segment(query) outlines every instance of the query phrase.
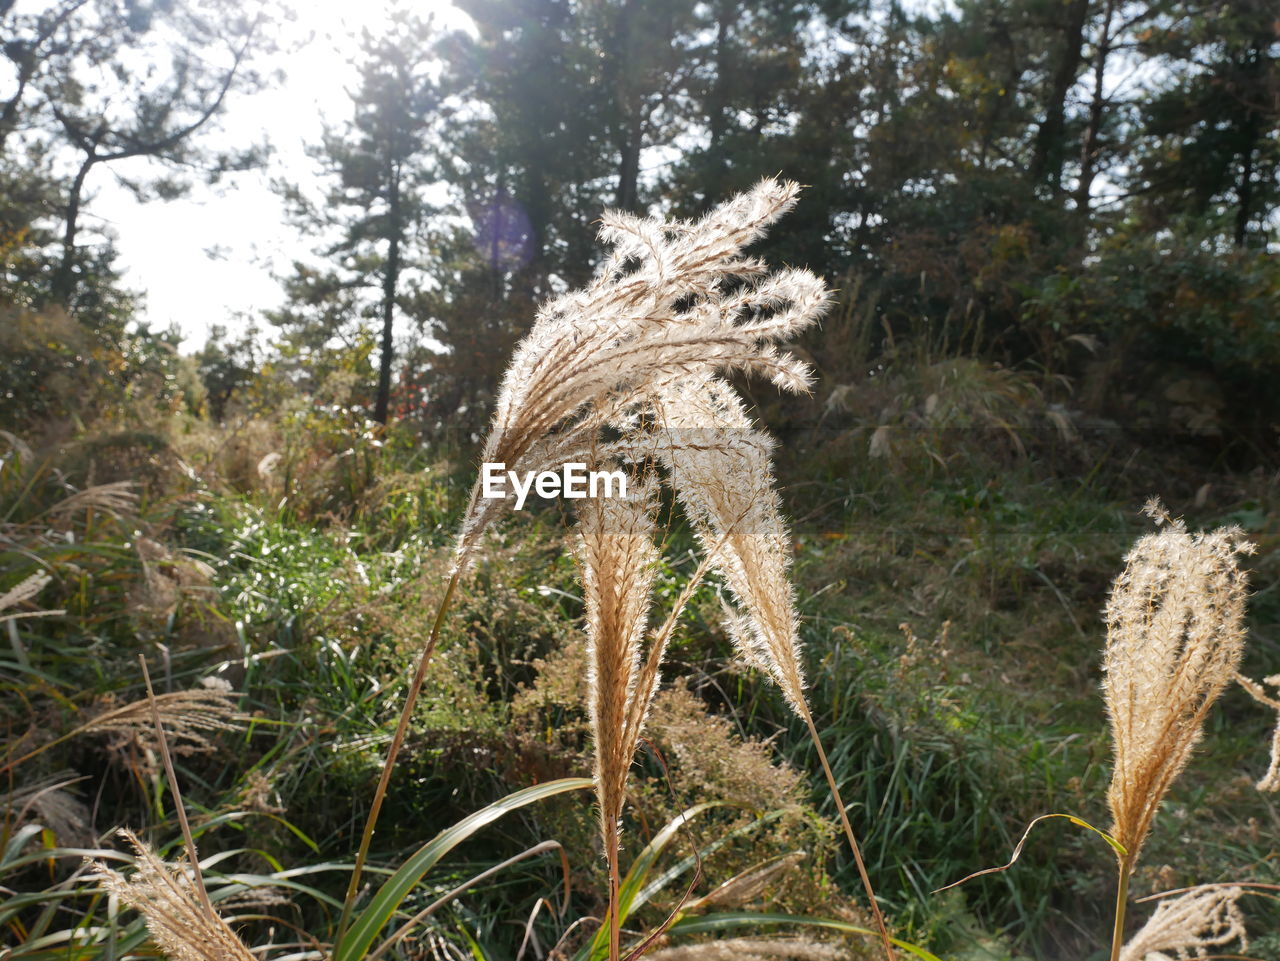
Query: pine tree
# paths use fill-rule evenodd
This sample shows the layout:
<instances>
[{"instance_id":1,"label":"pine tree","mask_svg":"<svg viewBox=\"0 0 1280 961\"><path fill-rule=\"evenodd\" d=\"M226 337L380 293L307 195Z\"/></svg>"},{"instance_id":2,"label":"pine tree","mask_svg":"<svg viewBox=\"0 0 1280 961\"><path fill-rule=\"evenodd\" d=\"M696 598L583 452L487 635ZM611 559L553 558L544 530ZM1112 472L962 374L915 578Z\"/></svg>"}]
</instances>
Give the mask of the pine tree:
<instances>
[{"instance_id":1,"label":"pine tree","mask_svg":"<svg viewBox=\"0 0 1280 961\"><path fill-rule=\"evenodd\" d=\"M354 343L368 325L377 327L379 347L373 418L383 424L388 418L395 349L395 322L406 295L406 278L428 256L418 242L431 212L423 191L433 178L426 143L441 110L441 95L434 73L432 46L437 36L432 24L402 10L394 14L384 34L363 33L360 57L360 83L352 93L353 118L340 129L328 131L313 153L329 186L318 201L296 186L281 185L298 227L330 236L332 240L316 252L325 262L321 268L299 263L286 283L287 305L269 318L297 340L310 342L315 350L336 337Z\"/></svg>"}]
</instances>

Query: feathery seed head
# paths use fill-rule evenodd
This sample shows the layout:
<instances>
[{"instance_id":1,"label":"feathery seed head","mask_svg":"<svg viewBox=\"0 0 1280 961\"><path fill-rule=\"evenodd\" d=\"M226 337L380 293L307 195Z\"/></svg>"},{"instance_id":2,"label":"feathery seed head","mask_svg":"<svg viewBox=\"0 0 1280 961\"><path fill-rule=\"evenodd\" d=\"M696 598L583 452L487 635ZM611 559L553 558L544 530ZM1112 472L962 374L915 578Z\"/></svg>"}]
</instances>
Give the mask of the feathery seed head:
<instances>
[{"instance_id":1,"label":"feathery seed head","mask_svg":"<svg viewBox=\"0 0 1280 961\"><path fill-rule=\"evenodd\" d=\"M1234 675L1243 651L1246 576L1237 563L1237 555L1252 550L1237 527L1190 534L1181 521L1171 520L1156 503L1147 510L1164 523L1163 531L1142 537L1126 557L1126 567L1115 581L1105 611L1107 630L1103 686L1116 759L1108 795L1115 836L1135 861L1166 792L1182 770L1201 735L1204 719L1211 705Z\"/></svg>"},{"instance_id":2,"label":"feathery seed head","mask_svg":"<svg viewBox=\"0 0 1280 961\"><path fill-rule=\"evenodd\" d=\"M138 484L132 481L118 481L92 486L73 494L52 507L49 513L55 516L66 516L81 510L94 508L115 514L127 514L136 509L139 498L137 491Z\"/></svg>"},{"instance_id":3,"label":"feathery seed head","mask_svg":"<svg viewBox=\"0 0 1280 961\"><path fill-rule=\"evenodd\" d=\"M137 853L136 871L130 878L101 862L90 862L96 871L96 879L123 902L143 915L152 938L165 954L174 961L254 961L254 956L220 916L200 899L191 874L180 865L165 863L144 843L127 829L120 832Z\"/></svg>"},{"instance_id":4,"label":"feathery seed head","mask_svg":"<svg viewBox=\"0 0 1280 961\"><path fill-rule=\"evenodd\" d=\"M1278 712L1277 725L1273 732L1270 750L1270 763L1267 771L1256 785L1257 790L1267 792L1280 791L1280 699L1267 693L1262 685L1243 675L1237 674L1235 679L1254 699ZM1280 674L1264 677L1264 683L1280 689Z\"/></svg>"},{"instance_id":5,"label":"feathery seed head","mask_svg":"<svg viewBox=\"0 0 1280 961\"><path fill-rule=\"evenodd\" d=\"M615 831L622 811L626 780L636 743L627 736L627 719L637 692L637 681L641 668L641 647L648 614L658 552L654 541L656 492L653 483L644 483L627 498L584 500L579 513L580 546L579 553L585 597L588 644L589 709L595 746L595 778L604 834ZM647 702L640 711L647 713Z\"/></svg>"},{"instance_id":6,"label":"feathery seed head","mask_svg":"<svg viewBox=\"0 0 1280 961\"><path fill-rule=\"evenodd\" d=\"M4 593L0 593L0 612L16 607L33 599L52 581L52 576L42 570L28 576Z\"/></svg>"},{"instance_id":7,"label":"feathery seed head","mask_svg":"<svg viewBox=\"0 0 1280 961\"><path fill-rule=\"evenodd\" d=\"M809 367L774 346L813 323L830 302L824 283L806 270L791 269L767 276L760 261L741 257L741 250L795 204L797 184L767 179L696 220L667 222L619 212L605 213L599 237L615 249L589 287L557 297L541 308L530 332L518 347L503 380L482 460L522 472L551 468L595 447L601 428L626 423L642 396L664 393L683 380L736 370L764 374L784 390L805 390L811 379ZM477 481L457 543L456 565L464 568L485 529L503 512L504 499L482 499Z\"/></svg>"},{"instance_id":8,"label":"feathery seed head","mask_svg":"<svg viewBox=\"0 0 1280 961\"><path fill-rule=\"evenodd\" d=\"M205 688L166 693L154 697L155 705L175 753L187 755L212 751L214 747L208 736L217 731L236 731L244 729L235 712L235 704L240 695L226 690ZM106 708L83 726L84 733L109 733L115 737L110 746L114 751L130 743L146 748L154 748L157 744L150 700L144 698L118 707L105 700Z\"/></svg>"},{"instance_id":9,"label":"feathery seed head","mask_svg":"<svg viewBox=\"0 0 1280 961\"><path fill-rule=\"evenodd\" d=\"M66 847L87 847L94 840L89 809L67 789L82 779L69 772L61 772L34 781L0 796L0 807L15 825L35 820L52 833L60 845Z\"/></svg>"},{"instance_id":10,"label":"feathery seed head","mask_svg":"<svg viewBox=\"0 0 1280 961\"><path fill-rule=\"evenodd\" d=\"M1207 949L1220 948L1237 939L1247 951L1248 943L1244 920L1237 903L1244 891L1243 887L1219 884L1195 888L1180 896L1161 901L1144 927L1131 938L1120 953L1120 961L1166 961L1205 956Z\"/></svg>"},{"instance_id":11,"label":"feathery seed head","mask_svg":"<svg viewBox=\"0 0 1280 961\"><path fill-rule=\"evenodd\" d=\"M605 214L599 237L614 248L591 285L545 303L504 375L482 461L524 475L574 462L620 465L645 478L657 465L691 521L703 549L704 560L663 625L650 633L647 653L643 652L657 549L654 545L656 478L645 480L631 497L581 501L579 553L586 601L591 718L596 750L596 782L606 848L614 858L627 773L657 685L662 657L680 612L709 568L720 573L734 601L739 649L774 676L798 712L804 703L796 614L789 579L790 544L772 479L772 440L757 429L723 375L736 371L763 374L784 390L807 390L812 371L776 346L815 322L830 301L824 282L804 269L774 272L741 252L796 202L797 184L767 179L695 221L667 221L615 212ZM505 511L506 498L483 497L478 477L455 546L455 576L467 567L485 530Z\"/></svg>"},{"instance_id":12,"label":"feathery seed head","mask_svg":"<svg viewBox=\"0 0 1280 961\"><path fill-rule=\"evenodd\" d=\"M669 482L715 570L720 574L737 605L728 608L725 623L740 655L749 663L767 670L797 712L803 711L805 683L794 598L789 576L791 547L772 473L773 440L755 428L731 386L718 377L708 375L676 384L649 398L655 414L654 450L666 471Z\"/></svg>"}]
</instances>

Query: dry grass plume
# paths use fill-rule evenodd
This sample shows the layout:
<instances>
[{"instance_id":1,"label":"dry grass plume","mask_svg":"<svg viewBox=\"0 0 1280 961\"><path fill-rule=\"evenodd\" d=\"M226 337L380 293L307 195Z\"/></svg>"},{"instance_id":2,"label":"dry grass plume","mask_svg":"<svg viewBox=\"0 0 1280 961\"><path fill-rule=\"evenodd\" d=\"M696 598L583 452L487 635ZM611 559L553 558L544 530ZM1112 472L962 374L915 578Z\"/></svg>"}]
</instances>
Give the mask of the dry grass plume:
<instances>
[{"instance_id":1,"label":"dry grass plume","mask_svg":"<svg viewBox=\"0 0 1280 961\"><path fill-rule=\"evenodd\" d=\"M98 881L122 902L142 914L154 941L171 961L254 961L254 956L226 923L200 894L191 871L180 864L170 864L163 861L143 842L127 829L120 832L136 852L136 871L128 877L101 862L92 862Z\"/></svg>"},{"instance_id":2,"label":"dry grass plume","mask_svg":"<svg viewBox=\"0 0 1280 961\"><path fill-rule=\"evenodd\" d=\"M1244 891L1241 886L1216 884L1194 888L1178 897L1162 900L1146 924L1125 944L1119 961L1171 961L1176 958L1203 957L1213 949L1220 949L1238 939L1242 950L1248 950L1248 940L1243 916L1237 903Z\"/></svg>"},{"instance_id":3,"label":"dry grass plume","mask_svg":"<svg viewBox=\"0 0 1280 961\"><path fill-rule=\"evenodd\" d=\"M1210 707L1234 677L1243 652L1246 575L1237 564L1238 555L1253 550L1237 527L1193 534L1153 501L1147 510L1164 528L1139 540L1127 556L1125 568L1115 581L1104 613L1107 627L1103 686L1115 757L1107 800L1113 817L1113 834L1135 862L1168 789L1185 766L1202 733L1203 722Z\"/></svg>"}]
</instances>

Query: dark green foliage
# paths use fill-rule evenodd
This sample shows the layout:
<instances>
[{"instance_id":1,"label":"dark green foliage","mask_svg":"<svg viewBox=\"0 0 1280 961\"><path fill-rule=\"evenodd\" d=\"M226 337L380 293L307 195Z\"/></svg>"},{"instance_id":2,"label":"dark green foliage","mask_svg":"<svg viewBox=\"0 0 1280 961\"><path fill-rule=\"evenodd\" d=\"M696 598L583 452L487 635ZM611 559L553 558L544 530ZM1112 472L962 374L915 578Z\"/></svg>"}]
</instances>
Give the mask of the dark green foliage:
<instances>
[{"instance_id":1,"label":"dark green foliage","mask_svg":"<svg viewBox=\"0 0 1280 961\"><path fill-rule=\"evenodd\" d=\"M1221 4L1171 3L1163 23L1143 36L1145 52L1169 72L1143 109L1141 145L1133 184L1141 209L1150 223L1163 226L1189 216L1237 246L1264 249L1275 236L1272 215L1280 198L1280 149L1277 145L1280 117L1276 96L1280 88L1280 45L1275 28L1275 10L1260 0Z\"/></svg>"}]
</instances>

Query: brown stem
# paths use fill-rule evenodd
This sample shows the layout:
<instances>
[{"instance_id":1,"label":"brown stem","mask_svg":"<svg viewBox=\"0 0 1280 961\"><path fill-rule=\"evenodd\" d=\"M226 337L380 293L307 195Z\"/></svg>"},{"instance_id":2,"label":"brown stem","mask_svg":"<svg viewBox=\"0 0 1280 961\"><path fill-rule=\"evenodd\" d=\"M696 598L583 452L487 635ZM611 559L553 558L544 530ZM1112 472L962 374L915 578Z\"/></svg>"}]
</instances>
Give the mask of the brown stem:
<instances>
[{"instance_id":1,"label":"brown stem","mask_svg":"<svg viewBox=\"0 0 1280 961\"><path fill-rule=\"evenodd\" d=\"M802 714L817 752L842 824L843 830L853 855L882 944L887 961L897 961L882 913L878 905L870 879L866 870L859 846L846 812L844 803L829 763L813 718L807 706L802 704Z\"/></svg>"},{"instance_id":2,"label":"brown stem","mask_svg":"<svg viewBox=\"0 0 1280 961\"><path fill-rule=\"evenodd\" d=\"M146 687L147 696L162 758L192 870L197 893L202 905L211 916L216 915L206 889L192 832L190 828L159 712L145 657L139 653L139 659Z\"/></svg>"},{"instance_id":3,"label":"brown stem","mask_svg":"<svg viewBox=\"0 0 1280 961\"><path fill-rule=\"evenodd\" d=\"M416 701L425 679L425 674L436 645L450 603L460 578L460 568L452 574L439 605L429 637L421 655L385 761L367 820L344 901L335 944L340 944L349 926L362 872L396 759L403 743Z\"/></svg>"}]
</instances>

